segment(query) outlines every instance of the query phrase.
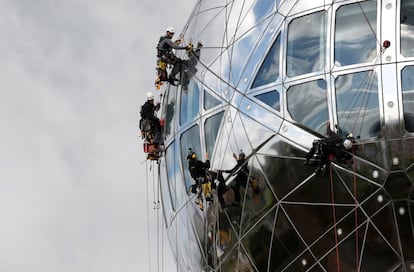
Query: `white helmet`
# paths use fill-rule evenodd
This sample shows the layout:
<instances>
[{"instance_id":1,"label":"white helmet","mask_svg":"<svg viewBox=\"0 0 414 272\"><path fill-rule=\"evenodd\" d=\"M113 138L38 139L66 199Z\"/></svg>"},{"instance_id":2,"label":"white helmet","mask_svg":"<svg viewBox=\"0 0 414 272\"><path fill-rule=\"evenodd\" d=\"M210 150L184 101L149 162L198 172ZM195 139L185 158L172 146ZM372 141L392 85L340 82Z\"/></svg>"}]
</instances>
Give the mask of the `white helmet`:
<instances>
[{"instance_id":1,"label":"white helmet","mask_svg":"<svg viewBox=\"0 0 414 272\"><path fill-rule=\"evenodd\" d=\"M147 92L147 101L154 100L154 96L151 92Z\"/></svg>"},{"instance_id":2,"label":"white helmet","mask_svg":"<svg viewBox=\"0 0 414 272\"><path fill-rule=\"evenodd\" d=\"M170 26L166 28L166 32L175 33L174 28Z\"/></svg>"},{"instance_id":3,"label":"white helmet","mask_svg":"<svg viewBox=\"0 0 414 272\"><path fill-rule=\"evenodd\" d=\"M351 140L350 139L346 139L343 141L343 145L346 150L350 150L352 148L352 144L353 145Z\"/></svg>"}]
</instances>

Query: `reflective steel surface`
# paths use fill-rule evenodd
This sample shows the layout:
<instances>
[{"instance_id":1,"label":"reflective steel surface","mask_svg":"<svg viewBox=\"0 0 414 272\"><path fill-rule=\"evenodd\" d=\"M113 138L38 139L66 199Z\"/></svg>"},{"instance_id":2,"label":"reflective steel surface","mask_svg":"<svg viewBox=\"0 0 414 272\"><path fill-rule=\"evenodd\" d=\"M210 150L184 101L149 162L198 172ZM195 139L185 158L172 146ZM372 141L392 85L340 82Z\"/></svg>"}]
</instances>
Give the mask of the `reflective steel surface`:
<instances>
[{"instance_id":1,"label":"reflective steel surface","mask_svg":"<svg viewBox=\"0 0 414 272\"><path fill-rule=\"evenodd\" d=\"M178 263L179 271L414 271L414 4L414 0L341 1L325 0L241 0L229 1L207 0L198 2L183 32L185 40L204 41L196 72L186 90L170 85L164 97L162 114L166 121L164 132L166 151L159 163L163 206L171 247ZM214 203L205 202L203 212L195 204L195 195L188 191L194 182L188 172L187 149L192 148L203 161L208 153L213 171L232 169L236 163L233 154L242 151L247 155L248 180L240 185L235 174L223 173L228 189L222 196L226 205L219 205L217 191L213 191ZM352 164L335 162L322 174L315 174L315 166L304 166L305 156L315 139L322 137L328 120L332 129L337 129L342 137L351 132L355 138ZM235 200L240 195L240 203Z\"/></svg>"}]
</instances>

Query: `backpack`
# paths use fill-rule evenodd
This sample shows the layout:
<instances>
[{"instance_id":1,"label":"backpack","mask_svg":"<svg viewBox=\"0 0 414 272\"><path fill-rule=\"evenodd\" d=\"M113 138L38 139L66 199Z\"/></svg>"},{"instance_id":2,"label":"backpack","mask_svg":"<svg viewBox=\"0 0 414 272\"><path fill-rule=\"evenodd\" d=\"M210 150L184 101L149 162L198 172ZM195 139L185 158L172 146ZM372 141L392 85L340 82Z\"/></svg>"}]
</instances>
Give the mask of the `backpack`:
<instances>
[{"instance_id":1,"label":"backpack","mask_svg":"<svg viewBox=\"0 0 414 272\"><path fill-rule=\"evenodd\" d=\"M161 57L163 54L164 53L166 52L166 49L162 48L160 48L160 46L163 40L167 38L166 36L160 36L156 49L157 49L157 57Z\"/></svg>"}]
</instances>

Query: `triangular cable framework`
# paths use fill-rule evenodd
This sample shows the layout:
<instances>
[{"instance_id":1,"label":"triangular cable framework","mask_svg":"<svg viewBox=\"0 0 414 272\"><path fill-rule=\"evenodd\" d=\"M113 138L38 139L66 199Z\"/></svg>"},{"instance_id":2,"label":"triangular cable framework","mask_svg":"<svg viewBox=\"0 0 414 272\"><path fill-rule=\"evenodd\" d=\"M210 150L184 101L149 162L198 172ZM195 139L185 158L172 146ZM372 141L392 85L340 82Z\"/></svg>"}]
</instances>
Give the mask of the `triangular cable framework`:
<instances>
[{"instance_id":1,"label":"triangular cable framework","mask_svg":"<svg viewBox=\"0 0 414 272\"><path fill-rule=\"evenodd\" d=\"M286 103L286 86L292 86L297 83L322 78L331 85L326 86L325 94L328 102L329 119L351 124L349 128L353 134L361 134L364 124L369 118L370 105L376 82L376 69L381 63L381 58L386 48L381 46L374 28L368 17L373 15L363 7L365 1L353 2L349 0L346 4L358 2L361 14L358 12L360 22L362 18L362 14L377 43L377 54L373 60L374 50L368 61L359 66L335 67L328 68L334 61L327 57L324 67L310 75L304 74L292 79L281 73L284 68L280 68L282 80L253 88L251 95L246 82L250 82L247 74L251 70L253 76L261 60L255 60L252 54L238 57L237 42L242 40L251 29L258 30L260 22L265 26L253 34L257 34L255 41L251 42L251 51L256 50L263 37L267 35L273 19L277 15L283 17L283 22L275 32L287 31L289 21L308 12L323 9L331 14L327 18L335 18L334 9L346 5L341 3L333 5L332 1L323 1L323 8L318 0L318 7L312 10L303 10L299 5L307 1L291 1L289 5L284 5L282 1L275 1L276 11L267 14L266 18L259 19L254 25L244 28L245 22L249 20L248 15L260 0L252 1L241 0L237 1L227 0L214 7L206 8L205 1L199 0L184 28L182 33L188 38L190 42L201 37L204 31L208 32L209 28L218 22L224 28L214 33L215 44L203 46L203 50L212 54L207 57L198 61L197 68L203 69L192 77L196 83L205 84L212 92L223 100L222 107L226 109L222 119L218 141L213 149L214 153L218 153L216 166L228 165L229 153L237 153L241 150L249 149L245 164L249 163L248 181L252 176L252 166L249 162L254 161L264 177L266 184L266 201L270 204L267 213L275 212L271 233L270 244L276 243L281 237L274 236L279 226L276 222L287 222L289 226L279 233L287 232L298 237L299 250L294 251L286 245L282 243L286 251L293 255L283 260L285 267L277 267L270 258L277 258L277 249L268 249L267 271L288 270L302 269L306 271L320 270L325 271L341 271L345 257L354 259L349 267L359 272L364 266L364 257L370 258L367 252L371 242L371 235L378 235L394 255L398 255L396 247L389 238L384 235L385 230L375 224L370 218L380 213L386 206L374 200L370 199L373 203L367 203L369 198L374 198L375 194L383 191L369 188L365 192L363 182L380 188L382 181L369 177L371 169L380 169L386 176L387 170L360 158L351 165L344 166L331 162L328 175L324 177L308 170L302 170L299 166L304 159L302 155L310 137L318 135L308 128L295 124L295 120L283 117L287 111L286 105L282 105L279 116L282 120L280 126L275 129L249 115L240 106L244 100L255 99L252 95L263 92L275 87L281 96L281 103ZM190 194L184 195L187 200L174 208L174 213L167 219L166 226L172 230L170 234L176 242L180 237L178 227L179 213L191 216L201 216L203 233L196 237L198 245L202 252L200 258L205 271L224 271L224 266L233 260L236 268L241 269L244 263L248 264L244 268L248 267L255 271L260 270L249 244L244 242L254 228L260 224L255 223L246 227L244 216L248 213L246 207L242 206L240 214L235 216L234 209L221 209L218 200L217 194L213 193L213 202L205 204L203 211L193 210L195 197ZM318 225L320 231L312 241L308 241L306 235L299 225L300 221L292 215L292 211L299 211L301 206L306 207L305 211L315 212L324 211L323 218L325 225ZM352 94L348 94L344 104L338 112L339 106L332 103L338 103L339 99L334 97L337 89L334 83L334 78L344 75L353 75L359 73L367 73L358 79L360 83L352 85ZM179 162L183 159L179 156L180 149L177 138L189 127L196 123L201 127L200 131L204 132L202 113L210 114L213 110L209 109L199 109L200 117L183 124L176 122L171 142L178 145L174 151L174 160L180 165L176 168L182 173L188 170ZM283 193L277 191L286 184L276 178L272 179L267 176L268 172L280 174L282 170L274 168L283 166L287 168L292 163L290 171L302 171ZM230 232L235 236L235 240L223 255L218 254L223 241L222 232L224 225L219 218L228 221ZM299 199L312 187L324 188L323 196L328 195L330 201L322 200L315 197L311 201ZM157 184L153 183L154 209L157 209L157 220L159 215L159 196L160 192L158 179ZM260 153L260 148L272 138L275 134L281 134L280 140L274 142L266 152ZM334 36L328 26L321 30L322 36L327 37L323 46L327 47L332 42L327 40ZM350 225L354 228L341 237L341 224L352 219L355 221ZM241 165L233 174L226 177L224 182L229 186L234 185L234 176L242 167ZM351 238L355 256L345 256L342 252L346 246L349 253L353 251L348 248ZM264 131L275 133L267 140L267 135L250 135L251 131ZM243 193L243 204L250 201L248 191L251 184L247 184ZM286 36L283 36L280 55L286 51ZM245 68L254 61L258 62L252 70ZM368 210L368 204L378 209L370 214ZM157 238L157 245L163 247L163 239ZM320 252L315 248L325 242L325 246ZM354 147L350 153L353 159L360 154L355 154ZM182 253L176 247L177 257L182 257ZM173 188L174 199L178 197L176 188ZM190 242L186 241L187 250L191 249ZM242 64L237 62L236 58L243 58ZM364 201L359 199L362 194L366 194ZM279 214L285 217L285 221L278 218ZM283 12L279 13L280 6L284 6ZM157 256L159 263L164 256ZM177 270L184 267L177 263ZM242 90L238 88L239 84L246 88ZM201 15L209 14L203 20ZM343 178L340 174L347 175L347 179ZM273 41L278 34L268 40ZM379 140L375 138L375 144L379 144ZM174 182L182 182L174 177ZM160 229L158 220L156 229ZM258 219L253 216L247 219ZM326 56L332 52L324 52ZM374 46L372 38L370 45ZM176 87L177 94L180 87ZM365 172L361 172L362 165ZM338 200L345 200L343 204ZM329 264L336 264L334 268ZM304 136L299 133L308 133ZM186 268L191 269L191 264ZM205 144L201 139L201 145ZM203 145L200 151L205 149ZM187 263L197 262L193 260ZM281 62L280 67L285 64ZM291 127L293 132L289 131Z\"/></svg>"}]
</instances>

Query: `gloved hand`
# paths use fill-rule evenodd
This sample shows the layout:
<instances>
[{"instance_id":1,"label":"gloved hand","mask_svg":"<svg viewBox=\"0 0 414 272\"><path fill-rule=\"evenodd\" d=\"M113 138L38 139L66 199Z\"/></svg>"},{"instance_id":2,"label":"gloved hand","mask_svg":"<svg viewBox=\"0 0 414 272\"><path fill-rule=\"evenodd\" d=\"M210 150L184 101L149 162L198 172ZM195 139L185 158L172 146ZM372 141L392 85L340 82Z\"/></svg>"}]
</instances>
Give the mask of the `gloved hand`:
<instances>
[{"instance_id":1,"label":"gloved hand","mask_svg":"<svg viewBox=\"0 0 414 272\"><path fill-rule=\"evenodd\" d=\"M193 50L193 46L191 43L187 45L185 49L187 53L191 52Z\"/></svg>"}]
</instances>

